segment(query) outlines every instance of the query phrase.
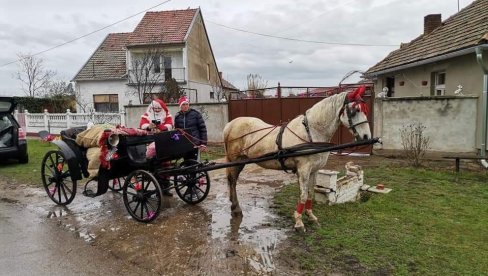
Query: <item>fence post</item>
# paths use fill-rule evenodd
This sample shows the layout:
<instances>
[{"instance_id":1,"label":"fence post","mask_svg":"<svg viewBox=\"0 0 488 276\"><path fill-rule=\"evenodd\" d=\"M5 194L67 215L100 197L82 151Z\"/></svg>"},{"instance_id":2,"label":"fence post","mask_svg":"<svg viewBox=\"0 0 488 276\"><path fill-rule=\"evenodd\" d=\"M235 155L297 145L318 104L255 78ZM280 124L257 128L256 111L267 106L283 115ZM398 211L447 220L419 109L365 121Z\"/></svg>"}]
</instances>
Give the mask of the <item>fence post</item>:
<instances>
[{"instance_id":1,"label":"fence post","mask_svg":"<svg viewBox=\"0 0 488 276\"><path fill-rule=\"evenodd\" d=\"M28 132L29 124L29 113L27 109L25 109L24 112L25 128L25 132L28 133L29 131Z\"/></svg>"},{"instance_id":2,"label":"fence post","mask_svg":"<svg viewBox=\"0 0 488 276\"><path fill-rule=\"evenodd\" d=\"M50 127L48 117L48 110L46 109L44 109L44 126L45 130L47 127L48 132L50 133Z\"/></svg>"},{"instance_id":3,"label":"fence post","mask_svg":"<svg viewBox=\"0 0 488 276\"><path fill-rule=\"evenodd\" d=\"M71 126L71 114L70 109L67 109L66 112L66 116L67 128L68 130Z\"/></svg>"},{"instance_id":4,"label":"fence post","mask_svg":"<svg viewBox=\"0 0 488 276\"><path fill-rule=\"evenodd\" d=\"M125 112L124 110L120 110L119 114L120 116L120 125L122 126L126 126L125 123Z\"/></svg>"}]
</instances>

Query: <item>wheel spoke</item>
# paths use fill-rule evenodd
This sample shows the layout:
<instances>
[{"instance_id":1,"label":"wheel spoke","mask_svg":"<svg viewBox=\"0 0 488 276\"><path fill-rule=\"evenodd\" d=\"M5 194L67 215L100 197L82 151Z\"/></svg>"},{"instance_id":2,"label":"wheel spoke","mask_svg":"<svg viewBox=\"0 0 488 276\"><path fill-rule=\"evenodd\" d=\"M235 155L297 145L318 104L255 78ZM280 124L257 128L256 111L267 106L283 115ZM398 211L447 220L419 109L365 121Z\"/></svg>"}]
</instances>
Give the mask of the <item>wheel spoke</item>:
<instances>
[{"instance_id":1,"label":"wheel spoke","mask_svg":"<svg viewBox=\"0 0 488 276\"><path fill-rule=\"evenodd\" d=\"M58 197L59 201L57 202L61 203L62 202L61 199L61 190L59 186L62 186L57 184L56 187L57 187L56 192L58 193Z\"/></svg>"},{"instance_id":2,"label":"wheel spoke","mask_svg":"<svg viewBox=\"0 0 488 276\"><path fill-rule=\"evenodd\" d=\"M143 214L144 210L144 204L142 201L141 205L140 218L143 219L144 217L144 212Z\"/></svg>"},{"instance_id":3,"label":"wheel spoke","mask_svg":"<svg viewBox=\"0 0 488 276\"><path fill-rule=\"evenodd\" d=\"M153 199L148 199L147 204L148 205L149 205L153 211L156 211L158 209L156 208L152 205L151 201L155 200Z\"/></svg>"},{"instance_id":4,"label":"wheel spoke","mask_svg":"<svg viewBox=\"0 0 488 276\"><path fill-rule=\"evenodd\" d=\"M54 172L53 166L48 166L48 164L45 164L45 168L46 166L47 168L52 174L53 177L55 174L55 170Z\"/></svg>"},{"instance_id":5,"label":"wheel spoke","mask_svg":"<svg viewBox=\"0 0 488 276\"><path fill-rule=\"evenodd\" d=\"M133 208L133 212L135 215L140 204L140 202L137 202L137 203L134 209Z\"/></svg>"},{"instance_id":6,"label":"wheel spoke","mask_svg":"<svg viewBox=\"0 0 488 276\"><path fill-rule=\"evenodd\" d=\"M67 185L63 182L62 181L61 186L62 186L64 190L65 189L71 194L74 192L70 189L72 188L67 187L69 186Z\"/></svg>"},{"instance_id":7,"label":"wheel spoke","mask_svg":"<svg viewBox=\"0 0 488 276\"><path fill-rule=\"evenodd\" d=\"M62 191L66 201L68 201L68 197L66 193L65 184L63 183L61 183L60 187Z\"/></svg>"}]
</instances>

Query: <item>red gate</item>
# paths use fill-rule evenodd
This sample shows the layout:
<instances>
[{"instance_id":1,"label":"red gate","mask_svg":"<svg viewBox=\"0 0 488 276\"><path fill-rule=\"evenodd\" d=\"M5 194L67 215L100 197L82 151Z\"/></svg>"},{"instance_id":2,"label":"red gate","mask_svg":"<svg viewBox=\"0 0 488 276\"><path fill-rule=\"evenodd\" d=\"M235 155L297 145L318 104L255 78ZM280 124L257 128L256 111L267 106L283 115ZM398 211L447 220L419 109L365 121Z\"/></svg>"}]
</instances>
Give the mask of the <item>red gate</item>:
<instances>
[{"instance_id":1,"label":"red gate","mask_svg":"<svg viewBox=\"0 0 488 276\"><path fill-rule=\"evenodd\" d=\"M366 92L363 98L368 106L369 111L368 115L368 119L370 123L371 132L373 132L374 113L373 115L374 92L373 83L364 83L366 84L349 85L345 88L332 87L322 88L290 87L281 87L269 88L264 91L265 96L271 91L276 92L277 97L269 98L248 98L241 92L244 97L243 99L231 99L228 103L229 121L235 118L244 116L255 117L259 118L268 123L274 125L279 125L283 122L287 122L299 115L303 113L308 109L331 93L336 93L345 89L352 89L362 85L366 85ZM335 144L343 144L352 142L354 140L348 129L341 125L339 129L332 138L331 142ZM280 92L287 89L297 89L305 91L307 93L298 93L288 97L282 97ZM373 146L369 146L359 149L352 149L351 151L363 153L371 153Z\"/></svg>"}]
</instances>

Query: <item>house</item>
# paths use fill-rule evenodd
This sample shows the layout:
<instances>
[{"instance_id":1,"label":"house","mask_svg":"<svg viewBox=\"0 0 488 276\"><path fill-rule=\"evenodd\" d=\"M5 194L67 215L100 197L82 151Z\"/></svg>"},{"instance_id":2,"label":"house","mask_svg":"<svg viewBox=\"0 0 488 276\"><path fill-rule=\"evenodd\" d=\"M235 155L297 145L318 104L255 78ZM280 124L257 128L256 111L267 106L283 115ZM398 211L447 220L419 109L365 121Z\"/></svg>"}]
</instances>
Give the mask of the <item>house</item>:
<instances>
[{"instance_id":1,"label":"house","mask_svg":"<svg viewBox=\"0 0 488 276\"><path fill-rule=\"evenodd\" d=\"M239 89L233 85L233 84L226 80L222 77L222 72L219 73L222 81L222 89L223 93L226 97L227 100L230 99L230 95L233 93L239 92Z\"/></svg>"},{"instance_id":2,"label":"house","mask_svg":"<svg viewBox=\"0 0 488 276\"><path fill-rule=\"evenodd\" d=\"M488 49L488 0L477 0L443 22L440 14L431 14L424 17L424 33L408 43L401 44L400 48L390 53L381 61L367 70L366 75L375 82L375 93L380 93L384 88L389 97L420 96L452 96L461 94L468 95L480 95L483 88L483 72L477 61L475 52L477 47ZM484 57L484 62L488 64L488 52Z\"/></svg>"},{"instance_id":3,"label":"house","mask_svg":"<svg viewBox=\"0 0 488 276\"><path fill-rule=\"evenodd\" d=\"M419 122L423 125L423 137L430 137L429 150L441 152L473 153L479 151L483 157L486 152L486 126L488 122L488 111L483 102L488 84L488 69L483 70L482 67L488 68L488 0L476 0L443 22L440 14L431 14L424 17L424 33L409 42L400 44L400 48L390 53L382 60L366 71L365 75L373 81L377 97L374 108L374 135L382 137L383 144L376 147L388 150L403 150L400 130Z\"/></svg>"},{"instance_id":4,"label":"house","mask_svg":"<svg viewBox=\"0 0 488 276\"><path fill-rule=\"evenodd\" d=\"M146 103L153 94L161 91L165 80L174 79L192 102L197 103L217 101L214 93L222 88L222 82L206 30L202 14L200 9L187 9L153 12L147 12L134 30L129 33L113 33L109 34L75 76L73 80L76 86L75 91L78 98L80 111L94 110L100 112L117 112L123 109L124 105Z\"/></svg>"}]
</instances>

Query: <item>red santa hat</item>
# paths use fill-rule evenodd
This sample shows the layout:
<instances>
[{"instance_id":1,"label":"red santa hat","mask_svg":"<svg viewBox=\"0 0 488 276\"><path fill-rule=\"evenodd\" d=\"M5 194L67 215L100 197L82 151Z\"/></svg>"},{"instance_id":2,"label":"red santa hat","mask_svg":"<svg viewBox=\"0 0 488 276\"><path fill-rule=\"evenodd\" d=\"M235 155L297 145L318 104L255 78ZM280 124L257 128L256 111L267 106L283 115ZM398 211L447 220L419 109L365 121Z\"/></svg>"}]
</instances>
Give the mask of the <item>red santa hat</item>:
<instances>
[{"instance_id":1,"label":"red santa hat","mask_svg":"<svg viewBox=\"0 0 488 276\"><path fill-rule=\"evenodd\" d=\"M189 104L189 100L186 96L182 96L178 101L179 106L181 109L181 105L185 103Z\"/></svg>"}]
</instances>

